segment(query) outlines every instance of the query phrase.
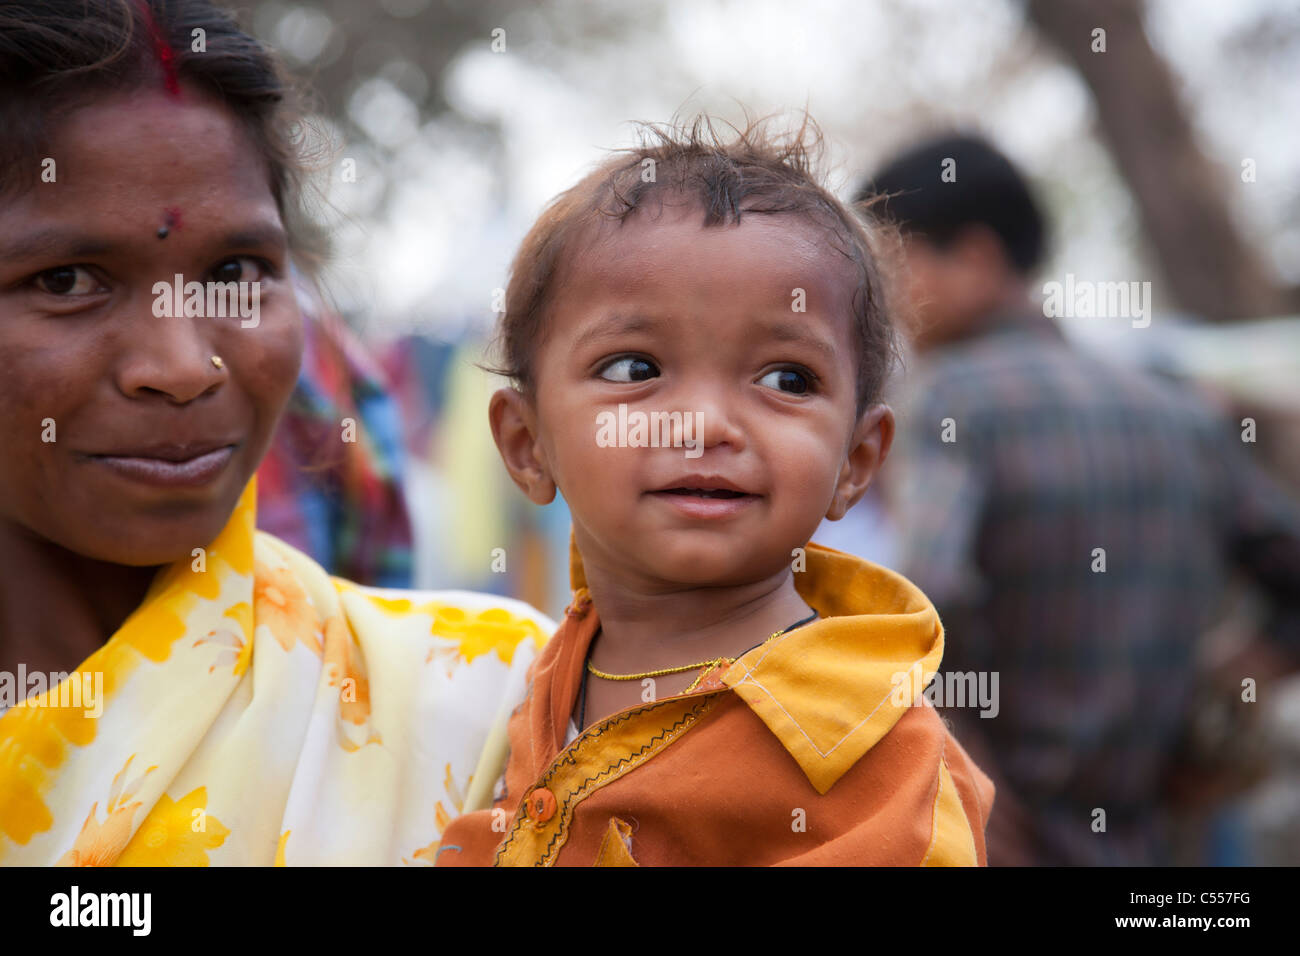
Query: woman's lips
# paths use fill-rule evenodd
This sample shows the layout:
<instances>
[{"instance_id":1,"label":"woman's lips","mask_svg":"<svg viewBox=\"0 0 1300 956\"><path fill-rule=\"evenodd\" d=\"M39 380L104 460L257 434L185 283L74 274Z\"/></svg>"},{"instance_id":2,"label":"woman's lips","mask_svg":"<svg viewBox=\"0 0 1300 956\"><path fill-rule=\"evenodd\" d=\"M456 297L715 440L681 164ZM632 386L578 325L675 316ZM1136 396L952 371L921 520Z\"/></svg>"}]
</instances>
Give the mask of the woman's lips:
<instances>
[{"instance_id":1,"label":"woman's lips","mask_svg":"<svg viewBox=\"0 0 1300 956\"><path fill-rule=\"evenodd\" d=\"M181 460L173 460L165 458L137 456L97 455L89 456L89 460L101 464L120 476L152 485L166 487L199 487L210 483L220 475L233 456L235 446L228 445Z\"/></svg>"},{"instance_id":2,"label":"woman's lips","mask_svg":"<svg viewBox=\"0 0 1300 956\"><path fill-rule=\"evenodd\" d=\"M680 513L692 518L713 519L731 517L741 512L758 500L760 496L746 493L731 492L718 489L703 490L697 489L675 489L671 490L649 492L650 496L665 502Z\"/></svg>"}]
</instances>

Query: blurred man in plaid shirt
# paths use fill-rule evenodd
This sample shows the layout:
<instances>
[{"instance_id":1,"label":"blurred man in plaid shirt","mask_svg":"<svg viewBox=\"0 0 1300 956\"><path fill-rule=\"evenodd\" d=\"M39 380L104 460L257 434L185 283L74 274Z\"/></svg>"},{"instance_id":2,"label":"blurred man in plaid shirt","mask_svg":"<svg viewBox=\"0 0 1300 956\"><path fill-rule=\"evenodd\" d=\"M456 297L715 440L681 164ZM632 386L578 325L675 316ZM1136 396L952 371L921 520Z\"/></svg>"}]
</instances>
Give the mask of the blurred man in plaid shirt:
<instances>
[{"instance_id":1,"label":"blurred man in plaid shirt","mask_svg":"<svg viewBox=\"0 0 1300 956\"><path fill-rule=\"evenodd\" d=\"M1043 256L1045 224L1025 182L1006 158L978 138L954 136L920 145L883 167L859 198L886 193L883 211L904 229L918 360L908 374L912 407L902 409L897 513L904 546L900 569L933 599L948 632L943 672L999 672L999 708L989 720L969 708L947 711L957 735L997 783L999 799L989 826L989 863L1154 864L1169 860L1169 823L1162 786L1193 706L1194 655L1233 568L1245 569L1272 598L1279 615L1270 636L1300 648L1300 509L1256 468L1236 431L1170 384L1096 360L1071 348L1032 296L1029 277Z\"/></svg>"}]
</instances>

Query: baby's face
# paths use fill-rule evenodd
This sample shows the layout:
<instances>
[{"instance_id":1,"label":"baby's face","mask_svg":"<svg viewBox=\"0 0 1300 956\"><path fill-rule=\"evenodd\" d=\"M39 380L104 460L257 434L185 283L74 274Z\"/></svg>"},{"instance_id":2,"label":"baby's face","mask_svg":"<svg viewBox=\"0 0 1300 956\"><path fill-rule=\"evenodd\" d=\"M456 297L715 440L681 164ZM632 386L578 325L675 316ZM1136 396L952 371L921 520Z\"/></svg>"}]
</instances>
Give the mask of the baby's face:
<instances>
[{"instance_id":1,"label":"baby's face","mask_svg":"<svg viewBox=\"0 0 1300 956\"><path fill-rule=\"evenodd\" d=\"M546 317L546 334L535 360L537 440L551 476L573 511L576 539L585 561L651 584L738 585L777 573L792 561L791 550L807 542L825 515L838 518L850 503L837 496L851 449L858 443L852 308L856 272L816 228L792 216L748 214L739 226L702 227L702 212L693 206L635 213L621 225L608 225L565 265ZM655 429L655 413L680 413L683 428Z\"/></svg>"}]
</instances>

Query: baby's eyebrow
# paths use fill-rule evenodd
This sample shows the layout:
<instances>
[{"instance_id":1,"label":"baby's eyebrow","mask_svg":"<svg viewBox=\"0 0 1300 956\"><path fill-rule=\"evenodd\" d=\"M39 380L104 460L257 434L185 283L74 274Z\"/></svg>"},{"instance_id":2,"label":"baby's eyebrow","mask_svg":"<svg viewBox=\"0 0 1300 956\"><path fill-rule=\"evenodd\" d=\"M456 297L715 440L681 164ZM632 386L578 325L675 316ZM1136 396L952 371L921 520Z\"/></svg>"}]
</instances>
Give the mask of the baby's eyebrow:
<instances>
[{"instance_id":1,"label":"baby's eyebrow","mask_svg":"<svg viewBox=\"0 0 1300 956\"><path fill-rule=\"evenodd\" d=\"M833 363L838 352L833 344L803 323L792 322L787 319L754 319L752 342L772 340L803 345L819 353L826 360ZM575 350L587 345L607 339L617 338L636 333L659 331L665 323L661 320L641 313L622 313L611 316L587 329L578 336L574 346Z\"/></svg>"},{"instance_id":2,"label":"baby's eyebrow","mask_svg":"<svg viewBox=\"0 0 1300 956\"><path fill-rule=\"evenodd\" d=\"M755 325L755 339L761 335L782 342L788 342L804 345L818 352L829 361L834 361L837 355L834 345L802 323L794 323L788 320L756 320Z\"/></svg>"},{"instance_id":3,"label":"baby's eyebrow","mask_svg":"<svg viewBox=\"0 0 1300 956\"><path fill-rule=\"evenodd\" d=\"M661 321L640 313L617 313L595 324L580 334L575 342L574 349L606 339L615 338L641 332L653 332L662 326Z\"/></svg>"}]
</instances>

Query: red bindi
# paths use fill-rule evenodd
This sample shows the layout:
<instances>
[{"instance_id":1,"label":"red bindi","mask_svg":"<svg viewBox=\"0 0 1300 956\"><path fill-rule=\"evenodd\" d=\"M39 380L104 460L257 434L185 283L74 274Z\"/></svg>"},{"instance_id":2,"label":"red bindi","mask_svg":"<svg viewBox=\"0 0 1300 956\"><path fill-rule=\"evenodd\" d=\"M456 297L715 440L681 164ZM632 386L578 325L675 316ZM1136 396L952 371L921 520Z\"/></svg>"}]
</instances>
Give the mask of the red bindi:
<instances>
[{"instance_id":1,"label":"red bindi","mask_svg":"<svg viewBox=\"0 0 1300 956\"><path fill-rule=\"evenodd\" d=\"M177 207L166 207L164 210L164 225L157 230L157 237L160 239L165 239L172 229L177 229L181 228L181 210Z\"/></svg>"}]
</instances>

